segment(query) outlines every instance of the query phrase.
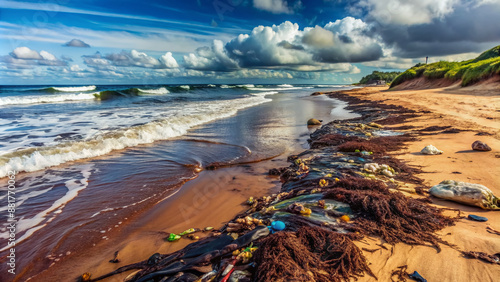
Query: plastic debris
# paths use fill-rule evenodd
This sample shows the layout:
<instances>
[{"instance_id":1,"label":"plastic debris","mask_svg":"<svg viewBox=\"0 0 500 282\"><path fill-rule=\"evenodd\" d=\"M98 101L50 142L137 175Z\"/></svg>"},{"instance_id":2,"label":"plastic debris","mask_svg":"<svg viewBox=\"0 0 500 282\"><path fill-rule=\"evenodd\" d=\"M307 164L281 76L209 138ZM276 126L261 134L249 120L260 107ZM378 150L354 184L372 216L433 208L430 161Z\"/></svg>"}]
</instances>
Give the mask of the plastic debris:
<instances>
[{"instance_id":1,"label":"plastic debris","mask_svg":"<svg viewBox=\"0 0 500 282\"><path fill-rule=\"evenodd\" d=\"M228 281L231 282L238 282L247 281L251 281L251 278L252 274L247 270L235 270L231 275Z\"/></svg>"},{"instance_id":2,"label":"plastic debris","mask_svg":"<svg viewBox=\"0 0 500 282\"><path fill-rule=\"evenodd\" d=\"M481 222L485 222L488 221L488 218L484 217L471 214L469 214L468 217L468 219Z\"/></svg>"},{"instance_id":3,"label":"plastic debris","mask_svg":"<svg viewBox=\"0 0 500 282\"><path fill-rule=\"evenodd\" d=\"M341 221L345 222L349 222L350 221L350 217L347 215L342 215L340 218Z\"/></svg>"},{"instance_id":4,"label":"plastic debris","mask_svg":"<svg viewBox=\"0 0 500 282\"><path fill-rule=\"evenodd\" d=\"M384 126L376 123L375 122L371 122L367 124L369 125L368 126L377 128L382 129L384 128Z\"/></svg>"},{"instance_id":5,"label":"plastic debris","mask_svg":"<svg viewBox=\"0 0 500 282\"><path fill-rule=\"evenodd\" d=\"M255 201L253 197L251 197L245 202L249 205L252 205Z\"/></svg>"},{"instance_id":6,"label":"plastic debris","mask_svg":"<svg viewBox=\"0 0 500 282\"><path fill-rule=\"evenodd\" d=\"M286 227L285 223L281 221L273 221L271 224L270 229L271 233L273 233L277 231L281 231L285 229Z\"/></svg>"},{"instance_id":7,"label":"plastic debris","mask_svg":"<svg viewBox=\"0 0 500 282\"><path fill-rule=\"evenodd\" d=\"M274 211L276 211L276 208L273 206L269 206L271 207L263 208L260 212L260 214L263 215L269 214L273 212Z\"/></svg>"},{"instance_id":8,"label":"plastic debris","mask_svg":"<svg viewBox=\"0 0 500 282\"><path fill-rule=\"evenodd\" d=\"M319 186L322 187L324 187L328 185L328 181L324 179L321 179L319 182Z\"/></svg>"},{"instance_id":9,"label":"plastic debris","mask_svg":"<svg viewBox=\"0 0 500 282\"><path fill-rule=\"evenodd\" d=\"M189 228L191 229L186 230L179 234L181 236L182 236L196 232L197 231L193 228Z\"/></svg>"},{"instance_id":10,"label":"plastic debris","mask_svg":"<svg viewBox=\"0 0 500 282\"><path fill-rule=\"evenodd\" d=\"M193 234L189 234L188 236L187 234L187 238L191 239L192 240L199 240L200 238L200 237Z\"/></svg>"},{"instance_id":11,"label":"plastic debris","mask_svg":"<svg viewBox=\"0 0 500 282\"><path fill-rule=\"evenodd\" d=\"M167 239L167 241L171 242L176 241L182 238L180 237L182 236L172 233L171 232Z\"/></svg>"},{"instance_id":12,"label":"plastic debris","mask_svg":"<svg viewBox=\"0 0 500 282\"><path fill-rule=\"evenodd\" d=\"M433 145L429 145L425 147L421 150L422 155L423 154L428 155L436 155L441 154L444 152L438 149L434 146Z\"/></svg>"},{"instance_id":13,"label":"plastic debris","mask_svg":"<svg viewBox=\"0 0 500 282\"><path fill-rule=\"evenodd\" d=\"M430 194L436 197L469 205L481 207L481 208L491 210L500 210L500 199L494 195L492 191L483 185L450 180L444 180L439 184L434 186L429 190Z\"/></svg>"},{"instance_id":14,"label":"plastic debris","mask_svg":"<svg viewBox=\"0 0 500 282\"><path fill-rule=\"evenodd\" d=\"M91 277L91 274L87 272L85 273L80 277L80 281L84 282L86 281L90 281Z\"/></svg>"},{"instance_id":15,"label":"plastic debris","mask_svg":"<svg viewBox=\"0 0 500 282\"><path fill-rule=\"evenodd\" d=\"M427 280L420 275L417 271L414 271L413 273L409 275L409 279L410 278L419 282L427 282Z\"/></svg>"},{"instance_id":16,"label":"plastic debris","mask_svg":"<svg viewBox=\"0 0 500 282\"><path fill-rule=\"evenodd\" d=\"M244 217L246 218L239 218L237 219L233 222L228 223L228 226L227 231L230 232L237 232L245 230L252 230L258 225L262 225L262 220L257 219L249 216Z\"/></svg>"}]
</instances>

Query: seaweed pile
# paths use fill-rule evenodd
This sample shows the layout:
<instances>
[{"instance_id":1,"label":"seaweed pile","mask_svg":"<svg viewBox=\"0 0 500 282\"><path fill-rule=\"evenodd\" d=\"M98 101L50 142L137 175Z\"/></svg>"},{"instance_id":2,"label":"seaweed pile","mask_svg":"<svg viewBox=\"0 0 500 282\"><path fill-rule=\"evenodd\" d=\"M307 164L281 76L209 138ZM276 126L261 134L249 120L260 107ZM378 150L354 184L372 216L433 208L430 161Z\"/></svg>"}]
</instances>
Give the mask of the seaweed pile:
<instances>
[{"instance_id":1,"label":"seaweed pile","mask_svg":"<svg viewBox=\"0 0 500 282\"><path fill-rule=\"evenodd\" d=\"M249 208L209 236L191 244L179 251L169 254L155 254L145 261L122 267L113 272L89 281L97 281L125 271L135 270L124 281L349 281L365 275L375 276L370 269L361 249L353 243L365 236L374 236L390 244L401 242L414 245L428 245L440 251L440 244L450 245L435 234L438 230L454 224L459 215L453 218L443 215L443 210L430 206L424 198L416 199L405 196L401 191L417 192L406 183L421 185L422 181L413 175L417 170L386 154L404 147L405 142L412 140L415 136L388 131L377 121L392 122L389 114L410 117L416 114L403 108L360 104L357 109L365 114L363 118L329 123L312 134L309 142L312 148L289 158L290 166L271 170L268 174L279 176L282 184L280 193L248 200ZM282 222L286 228L273 228L276 222Z\"/></svg>"}]
</instances>

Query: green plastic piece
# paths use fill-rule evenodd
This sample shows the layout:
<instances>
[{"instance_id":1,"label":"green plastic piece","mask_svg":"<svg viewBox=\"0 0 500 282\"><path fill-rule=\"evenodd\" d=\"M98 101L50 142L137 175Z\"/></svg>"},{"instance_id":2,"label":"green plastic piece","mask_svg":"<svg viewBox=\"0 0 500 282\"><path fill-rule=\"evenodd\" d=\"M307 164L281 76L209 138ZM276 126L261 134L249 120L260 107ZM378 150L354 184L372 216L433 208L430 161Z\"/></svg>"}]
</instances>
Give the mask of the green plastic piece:
<instances>
[{"instance_id":1,"label":"green plastic piece","mask_svg":"<svg viewBox=\"0 0 500 282\"><path fill-rule=\"evenodd\" d=\"M184 235L193 233L196 231L192 228L189 229L184 231L185 232L180 233L181 236L185 236Z\"/></svg>"},{"instance_id":2,"label":"green plastic piece","mask_svg":"<svg viewBox=\"0 0 500 282\"><path fill-rule=\"evenodd\" d=\"M182 236L172 233L171 233L168 238L167 240L170 242L176 241L182 238L180 237Z\"/></svg>"}]
</instances>

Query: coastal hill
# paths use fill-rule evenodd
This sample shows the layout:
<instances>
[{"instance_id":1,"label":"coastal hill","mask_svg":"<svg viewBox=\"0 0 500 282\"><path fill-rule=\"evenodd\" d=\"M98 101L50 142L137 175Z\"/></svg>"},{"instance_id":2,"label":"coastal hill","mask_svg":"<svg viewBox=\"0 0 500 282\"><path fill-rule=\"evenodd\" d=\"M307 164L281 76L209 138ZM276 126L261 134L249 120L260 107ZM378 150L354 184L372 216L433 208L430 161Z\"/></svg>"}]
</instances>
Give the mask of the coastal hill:
<instances>
[{"instance_id":1,"label":"coastal hill","mask_svg":"<svg viewBox=\"0 0 500 282\"><path fill-rule=\"evenodd\" d=\"M385 85L386 83L390 83L397 77L402 73L400 72L384 72L374 71L370 74L365 76L361 79L357 85Z\"/></svg>"},{"instance_id":2,"label":"coastal hill","mask_svg":"<svg viewBox=\"0 0 500 282\"><path fill-rule=\"evenodd\" d=\"M454 62L440 61L435 63L425 64L420 63L405 71L395 78L389 87L396 90L413 89L426 89L451 86L461 87L465 87L479 84L487 88L498 88L500 81L500 45L484 52L475 59L459 62Z\"/></svg>"}]
</instances>

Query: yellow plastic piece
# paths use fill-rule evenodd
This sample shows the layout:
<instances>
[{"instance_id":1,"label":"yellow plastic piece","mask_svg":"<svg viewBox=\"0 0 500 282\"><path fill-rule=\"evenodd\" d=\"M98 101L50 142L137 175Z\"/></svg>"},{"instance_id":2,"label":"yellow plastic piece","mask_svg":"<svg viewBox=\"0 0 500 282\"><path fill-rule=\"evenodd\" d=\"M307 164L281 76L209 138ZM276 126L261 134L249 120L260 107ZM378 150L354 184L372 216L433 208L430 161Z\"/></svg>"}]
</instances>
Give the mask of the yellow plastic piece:
<instances>
[{"instance_id":1,"label":"yellow plastic piece","mask_svg":"<svg viewBox=\"0 0 500 282\"><path fill-rule=\"evenodd\" d=\"M306 208L300 212L302 215L310 215L312 213L311 209L307 208Z\"/></svg>"},{"instance_id":2,"label":"yellow plastic piece","mask_svg":"<svg viewBox=\"0 0 500 282\"><path fill-rule=\"evenodd\" d=\"M340 220L345 222L349 222L350 221L350 217L348 215L344 215L340 217Z\"/></svg>"}]
</instances>

